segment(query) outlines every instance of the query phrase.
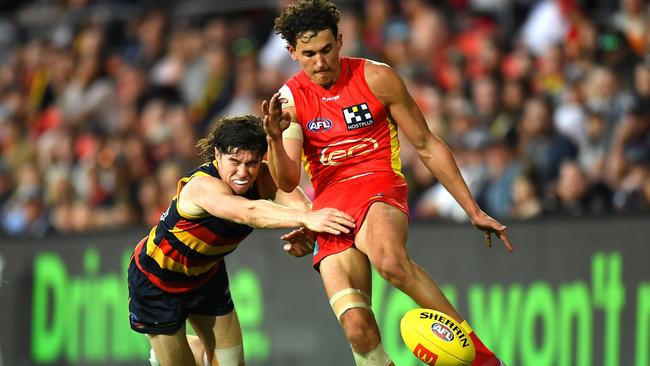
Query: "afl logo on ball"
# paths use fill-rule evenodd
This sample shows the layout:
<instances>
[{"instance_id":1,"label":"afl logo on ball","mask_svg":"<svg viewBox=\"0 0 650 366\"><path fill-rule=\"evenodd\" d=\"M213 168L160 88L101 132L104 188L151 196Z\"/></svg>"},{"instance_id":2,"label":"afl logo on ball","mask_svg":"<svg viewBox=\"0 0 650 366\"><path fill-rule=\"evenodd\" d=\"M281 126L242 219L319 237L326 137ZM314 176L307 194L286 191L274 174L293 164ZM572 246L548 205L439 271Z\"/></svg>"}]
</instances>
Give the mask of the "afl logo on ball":
<instances>
[{"instance_id":1,"label":"afl logo on ball","mask_svg":"<svg viewBox=\"0 0 650 366\"><path fill-rule=\"evenodd\" d=\"M307 129L312 132L323 132L328 130L331 129L332 125L332 121L328 119L319 117L318 118L311 120L307 123Z\"/></svg>"},{"instance_id":2,"label":"afl logo on ball","mask_svg":"<svg viewBox=\"0 0 650 366\"><path fill-rule=\"evenodd\" d=\"M447 342L451 342L454 338L454 335L450 328L449 328L441 323L440 323L434 322L436 323L433 323L431 328L434 334L440 338L441 339Z\"/></svg>"}]
</instances>

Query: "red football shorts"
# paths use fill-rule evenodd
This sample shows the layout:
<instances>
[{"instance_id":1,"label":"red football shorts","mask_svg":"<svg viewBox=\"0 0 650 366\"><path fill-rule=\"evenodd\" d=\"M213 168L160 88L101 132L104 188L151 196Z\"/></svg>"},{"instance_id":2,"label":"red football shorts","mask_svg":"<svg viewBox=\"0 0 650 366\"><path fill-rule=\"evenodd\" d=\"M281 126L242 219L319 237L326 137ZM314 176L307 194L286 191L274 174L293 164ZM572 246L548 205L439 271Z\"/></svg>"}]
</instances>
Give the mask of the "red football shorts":
<instances>
[{"instance_id":1,"label":"red football shorts","mask_svg":"<svg viewBox=\"0 0 650 366\"><path fill-rule=\"evenodd\" d=\"M364 220L368 210L373 202L384 202L402 210L408 217L407 192L407 184L401 176L391 172L374 172L374 173L350 179L344 180L328 186L316 195L313 202L313 209L318 209L328 207L336 208L345 212L353 217L356 225L353 233L337 235L333 235L325 233L316 233L317 244L314 251L313 264L314 268L318 270L320 261L327 256L344 251L354 245L354 239Z\"/></svg>"}]
</instances>

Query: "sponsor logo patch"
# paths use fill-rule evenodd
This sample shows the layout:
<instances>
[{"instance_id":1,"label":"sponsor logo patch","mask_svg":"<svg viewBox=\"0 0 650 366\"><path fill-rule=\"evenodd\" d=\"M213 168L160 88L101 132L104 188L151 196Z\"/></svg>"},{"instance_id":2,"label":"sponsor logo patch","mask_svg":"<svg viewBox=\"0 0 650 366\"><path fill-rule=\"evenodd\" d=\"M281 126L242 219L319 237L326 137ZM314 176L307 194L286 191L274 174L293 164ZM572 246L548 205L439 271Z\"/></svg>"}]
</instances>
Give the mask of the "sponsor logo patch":
<instances>
[{"instance_id":1,"label":"sponsor logo patch","mask_svg":"<svg viewBox=\"0 0 650 366\"><path fill-rule=\"evenodd\" d=\"M332 126L332 121L328 119L319 117L309 121L307 124L307 129L312 132L324 132L330 130Z\"/></svg>"},{"instance_id":2,"label":"sponsor logo patch","mask_svg":"<svg viewBox=\"0 0 650 366\"><path fill-rule=\"evenodd\" d=\"M417 343L419 344L414 348L413 352L416 357L428 365L435 365L435 363L438 358L438 356L431 351L426 348L421 344Z\"/></svg>"},{"instance_id":3,"label":"sponsor logo patch","mask_svg":"<svg viewBox=\"0 0 650 366\"><path fill-rule=\"evenodd\" d=\"M134 328L141 329L145 328L146 326L142 323L139 322L135 314L131 312L130 313L130 320L131 324Z\"/></svg>"},{"instance_id":4,"label":"sponsor logo patch","mask_svg":"<svg viewBox=\"0 0 650 366\"><path fill-rule=\"evenodd\" d=\"M434 334L441 339L447 342L451 342L454 338L454 334L449 327L441 323L436 322L432 324L432 328L431 328Z\"/></svg>"},{"instance_id":5,"label":"sponsor logo patch","mask_svg":"<svg viewBox=\"0 0 650 366\"><path fill-rule=\"evenodd\" d=\"M359 139L354 139L342 141L329 145L322 150L320 154L320 162L324 165L336 165L341 164L342 161L348 158L359 156L369 153L378 147L378 142L371 138L361 138Z\"/></svg>"},{"instance_id":6,"label":"sponsor logo patch","mask_svg":"<svg viewBox=\"0 0 650 366\"><path fill-rule=\"evenodd\" d=\"M334 95L336 96L329 97L325 97L325 96L320 99L324 102L333 101L334 101L338 100L340 97L340 95Z\"/></svg>"},{"instance_id":7,"label":"sponsor logo patch","mask_svg":"<svg viewBox=\"0 0 650 366\"><path fill-rule=\"evenodd\" d=\"M359 128L366 127L372 125L374 121L367 103L362 103L360 104L344 108L343 113L346 124L348 130L354 130Z\"/></svg>"}]
</instances>

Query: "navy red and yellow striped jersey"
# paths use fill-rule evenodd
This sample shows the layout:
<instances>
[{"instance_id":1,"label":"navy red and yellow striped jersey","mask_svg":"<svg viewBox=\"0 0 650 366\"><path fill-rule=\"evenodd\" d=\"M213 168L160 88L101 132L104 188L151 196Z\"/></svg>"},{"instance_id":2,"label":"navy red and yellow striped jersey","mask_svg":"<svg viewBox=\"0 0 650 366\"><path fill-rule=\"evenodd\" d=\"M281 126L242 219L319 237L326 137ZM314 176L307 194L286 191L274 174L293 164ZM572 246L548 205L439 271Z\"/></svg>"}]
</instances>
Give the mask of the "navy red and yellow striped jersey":
<instances>
[{"instance_id":1,"label":"navy red and yellow striped jersey","mask_svg":"<svg viewBox=\"0 0 650 366\"><path fill-rule=\"evenodd\" d=\"M253 231L252 227L212 216L207 212L200 216L189 215L178 210L178 197L183 186L191 179L198 176L209 176L220 178L216 166L216 161L201 165L179 181L176 195L168 208L161 216L160 222L151 230L148 237L137 246L134 255L136 264L152 283L165 291L177 293L193 290L205 283L218 269L222 258L236 249L239 243ZM256 184L243 196L249 199L259 199L260 197Z\"/></svg>"}]
</instances>

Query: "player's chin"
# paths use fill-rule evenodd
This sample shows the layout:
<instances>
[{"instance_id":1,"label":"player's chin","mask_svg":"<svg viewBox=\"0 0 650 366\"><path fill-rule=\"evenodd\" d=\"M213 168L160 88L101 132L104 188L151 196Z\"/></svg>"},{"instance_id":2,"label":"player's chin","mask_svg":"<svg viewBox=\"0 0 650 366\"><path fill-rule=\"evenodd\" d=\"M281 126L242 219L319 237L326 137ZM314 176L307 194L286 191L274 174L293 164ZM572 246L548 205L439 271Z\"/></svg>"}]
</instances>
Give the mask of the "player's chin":
<instances>
[{"instance_id":1,"label":"player's chin","mask_svg":"<svg viewBox=\"0 0 650 366\"><path fill-rule=\"evenodd\" d=\"M320 85L326 85L330 84L332 80L331 79L330 74L327 72L318 72L313 75L312 79L318 83Z\"/></svg>"}]
</instances>

